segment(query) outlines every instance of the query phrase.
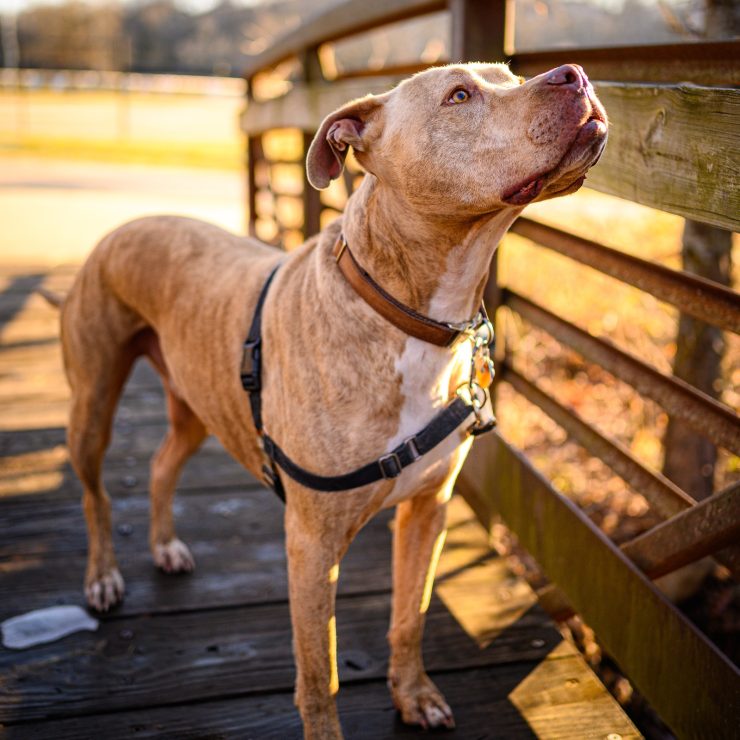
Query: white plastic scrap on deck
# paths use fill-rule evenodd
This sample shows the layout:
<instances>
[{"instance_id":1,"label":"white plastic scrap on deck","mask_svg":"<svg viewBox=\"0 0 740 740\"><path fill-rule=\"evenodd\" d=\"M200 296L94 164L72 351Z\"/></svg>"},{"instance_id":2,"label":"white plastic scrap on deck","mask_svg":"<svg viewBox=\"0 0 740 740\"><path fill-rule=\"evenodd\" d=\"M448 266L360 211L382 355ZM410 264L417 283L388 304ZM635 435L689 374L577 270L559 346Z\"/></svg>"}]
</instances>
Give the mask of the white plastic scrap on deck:
<instances>
[{"instance_id":1,"label":"white plastic scrap on deck","mask_svg":"<svg viewBox=\"0 0 740 740\"><path fill-rule=\"evenodd\" d=\"M0 626L2 630L2 643L4 647L12 649L23 649L37 645L54 641L73 633L84 630L93 631L97 630L99 622L78 606L56 606L35 610L5 620Z\"/></svg>"}]
</instances>

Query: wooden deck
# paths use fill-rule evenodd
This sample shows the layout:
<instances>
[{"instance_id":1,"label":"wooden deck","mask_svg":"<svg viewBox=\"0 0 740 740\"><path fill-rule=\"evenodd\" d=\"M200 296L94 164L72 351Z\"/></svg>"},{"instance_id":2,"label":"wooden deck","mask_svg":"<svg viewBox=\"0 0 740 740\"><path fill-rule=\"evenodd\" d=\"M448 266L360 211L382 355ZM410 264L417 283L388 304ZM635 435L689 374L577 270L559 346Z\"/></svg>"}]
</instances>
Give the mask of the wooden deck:
<instances>
[{"instance_id":1,"label":"wooden deck","mask_svg":"<svg viewBox=\"0 0 740 740\"><path fill-rule=\"evenodd\" d=\"M293 668L280 502L241 470L211 438L186 468L175 504L179 534L191 547L198 567L192 576L167 576L154 569L147 548L147 498L148 458L164 432L164 407L157 377L143 364L135 368L119 410L105 474L114 509L114 539L127 590L124 605L101 618L99 629L21 651L0 650L0 736L11 738L298 738L301 724L293 703ZM641 736L580 657L536 604L532 592L487 545L487 537L463 502L454 499L449 532L427 621L425 649L427 667L453 707L458 725L450 738L629 738ZM66 390L61 372L54 312L30 292L42 282L49 287L69 285L71 269L44 275L4 271L0 279L0 620L34 609L60 604L83 604L81 586L85 560L85 535L78 485L68 465L64 443ZM346 737L379 739L424 735L399 723L385 685L389 608L392 511L368 524L342 564L337 611L340 681L339 710Z\"/></svg>"}]
</instances>

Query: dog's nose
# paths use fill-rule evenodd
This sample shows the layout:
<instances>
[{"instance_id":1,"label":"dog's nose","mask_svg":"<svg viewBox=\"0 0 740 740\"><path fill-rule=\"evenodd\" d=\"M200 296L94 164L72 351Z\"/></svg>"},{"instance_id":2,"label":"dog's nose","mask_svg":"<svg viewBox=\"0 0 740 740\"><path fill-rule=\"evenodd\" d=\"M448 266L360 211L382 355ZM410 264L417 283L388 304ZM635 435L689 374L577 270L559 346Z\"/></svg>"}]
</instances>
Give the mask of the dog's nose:
<instances>
[{"instance_id":1,"label":"dog's nose","mask_svg":"<svg viewBox=\"0 0 740 740\"><path fill-rule=\"evenodd\" d=\"M565 64L547 73L545 83L549 85L568 87L575 90L579 90L587 85L588 79L580 66L573 64Z\"/></svg>"}]
</instances>

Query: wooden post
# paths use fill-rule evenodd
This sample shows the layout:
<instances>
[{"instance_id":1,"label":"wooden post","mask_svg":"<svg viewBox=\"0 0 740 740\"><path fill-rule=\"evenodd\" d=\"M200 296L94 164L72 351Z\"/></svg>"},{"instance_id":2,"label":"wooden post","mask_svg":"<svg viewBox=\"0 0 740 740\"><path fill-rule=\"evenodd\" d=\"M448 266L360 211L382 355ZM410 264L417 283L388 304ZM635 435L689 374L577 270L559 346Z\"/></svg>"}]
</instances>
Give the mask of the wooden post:
<instances>
[{"instance_id":1,"label":"wooden post","mask_svg":"<svg viewBox=\"0 0 740 740\"><path fill-rule=\"evenodd\" d=\"M319 191L314 188L308 180L306 168L306 158L314 133L304 131L303 136L303 209L304 213L303 234L304 240L319 232L322 206ZM317 85L324 81L318 54L318 46L306 50L302 56L303 76L304 82L308 85Z\"/></svg>"},{"instance_id":2,"label":"wooden post","mask_svg":"<svg viewBox=\"0 0 740 740\"><path fill-rule=\"evenodd\" d=\"M248 136L247 141L247 180L248 234L251 236L256 236L256 196L257 192L256 175L256 162L261 156L261 136Z\"/></svg>"},{"instance_id":3,"label":"wooden post","mask_svg":"<svg viewBox=\"0 0 740 740\"><path fill-rule=\"evenodd\" d=\"M246 169L247 181L246 185L247 193L247 233L251 236L256 236L256 183L255 168L258 151L261 147L255 136L248 135L246 142ZM253 84L253 78L249 77L246 81L246 105L248 106L254 103Z\"/></svg>"},{"instance_id":4,"label":"wooden post","mask_svg":"<svg viewBox=\"0 0 740 740\"><path fill-rule=\"evenodd\" d=\"M450 0L449 7L451 13L452 27L451 59L452 63L477 61L486 62L506 61L510 44L507 35L507 0Z\"/></svg>"}]
</instances>

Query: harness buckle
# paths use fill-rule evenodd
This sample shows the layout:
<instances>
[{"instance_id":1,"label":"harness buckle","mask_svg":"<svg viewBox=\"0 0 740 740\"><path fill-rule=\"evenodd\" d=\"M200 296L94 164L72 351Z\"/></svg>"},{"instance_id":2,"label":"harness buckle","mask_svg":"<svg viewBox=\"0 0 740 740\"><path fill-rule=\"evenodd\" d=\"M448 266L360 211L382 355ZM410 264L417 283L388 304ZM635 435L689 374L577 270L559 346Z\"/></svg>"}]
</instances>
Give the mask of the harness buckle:
<instances>
[{"instance_id":1,"label":"harness buckle","mask_svg":"<svg viewBox=\"0 0 740 740\"><path fill-rule=\"evenodd\" d=\"M378 458L378 462L383 480L392 479L398 477L401 473L403 468L398 453L392 452Z\"/></svg>"},{"instance_id":2,"label":"harness buckle","mask_svg":"<svg viewBox=\"0 0 740 740\"><path fill-rule=\"evenodd\" d=\"M247 341L243 346L241 381L244 390L248 392L258 392L261 388L261 374L260 370L261 362L261 338L251 341Z\"/></svg>"},{"instance_id":3,"label":"harness buckle","mask_svg":"<svg viewBox=\"0 0 740 740\"><path fill-rule=\"evenodd\" d=\"M422 457L417 445L415 436L410 436L403 441L403 444L409 452L411 456L411 461L414 462Z\"/></svg>"},{"instance_id":4,"label":"harness buckle","mask_svg":"<svg viewBox=\"0 0 740 740\"><path fill-rule=\"evenodd\" d=\"M335 262L338 263L341 259L344 252L348 245L346 239L342 233L340 236L340 248L335 257Z\"/></svg>"}]
</instances>

